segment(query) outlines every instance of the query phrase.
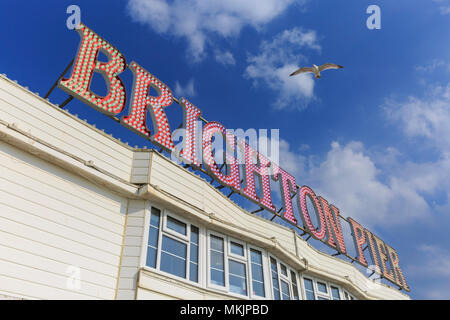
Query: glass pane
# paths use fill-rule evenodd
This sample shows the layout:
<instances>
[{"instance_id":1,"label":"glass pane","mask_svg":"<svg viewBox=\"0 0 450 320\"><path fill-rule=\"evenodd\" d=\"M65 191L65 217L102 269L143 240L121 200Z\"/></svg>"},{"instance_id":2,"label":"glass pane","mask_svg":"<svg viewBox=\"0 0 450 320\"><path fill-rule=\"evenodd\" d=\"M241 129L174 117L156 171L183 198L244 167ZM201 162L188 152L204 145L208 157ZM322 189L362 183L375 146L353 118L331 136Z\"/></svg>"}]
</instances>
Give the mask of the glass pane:
<instances>
[{"instance_id":1,"label":"glass pane","mask_svg":"<svg viewBox=\"0 0 450 320\"><path fill-rule=\"evenodd\" d=\"M281 289L283 297L283 300L290 300L290 293L289 284L286 282L282 280L281 281Z\"/></svg>"},{"instance_id":2,"label":"glass pane","mask_svg":"<svg viewBox=\"0 0 450 320\"><path fill-rule=\"evenodd\" d=\"M341 300L340 299L339 289L335 287L332 286L331 289L333 299L337 300Z\"/></svg>"},{"instance_id":3,"label":"glass pane","mask_svg":"<svg viewBox=\"0 0 450 320\"><path fill-rule=\"evenodd\" d=\"M229 260L229 273L232 274L243 277L246 277L246 268L245 264L241 263L231 260Z\"/></svg>"},{"instance_id":4,"label":"glass pane","mask_svg":"<svg viewBox=\"0 0 450 320\"><path fill-rule=\"evenodd\" d=\"M261 265L262 265L262 256L261 252L253 249L250 250L251 256L251 262L254 263Z\"/></svg>"},{"instance_id":5,"label":"glass pane","mask_svg":"<svg viewBox=\"0 0 450 320\"><path fill-rule=\"evenodd\" d=\"M151 214L150 225L155 227L158 228L159 228L160 220L160 210L152 207L151 210Z\"/></svg>"},{"instance_id":6,"label":"glass pane","mask_svg":"<svg viewBox=\"0 0 450 320\"><path fill-rule=\"evenodd\" d=\"M211 269L211 283L214 284L221 286L225 286L225 275L224 271L220 271L215 269Z\"/></svg>"},{"instance_id":7,"label":"glass pane","mask_svg":"<svg viewBox=\"0 0 450 320\"><path fill-rule=\"evenodd\" d=\"M309 300L315 300L314 293L311 291L306 291L306 299Z\"/></svg>"},{"instance_id":8,"label":"glass pane","mask_svg":"<svg viewBox=\"0 0 450 320\"><path fill-rule=\"evenodd\" d=\"M274 300L281 300L280 293L278 289L274 288L273 292L274 296Z\"/></svg>"},{"instance_id":9,"label":"glass pane","mask_svg":"<svg viewBox=\"0 0 450 320\"><path fill-rule=\"evenodd\" d=\"M198 244L199 242L199 229L197 227L193 226L191 226L191 243Z\"/></svg>"},{"instance_id":10,"label":"glass pane","mask_svg":"<svg viewBox=\"0 0 450 320\"><path fill-rule=\"evenodd\" d=\"M153 268L156 268L156 264L157 250L151 247L148 247L147 252L147 254L146 265Z\"/></svg>"},{"instance_id":11,"label":"glass pane","mask_svg":"<svg viewBox=\"0 0 450 320\"><path fill-rule=\"evenodd\" d=\"M274 258L270 258L271 264L271 269L276 273L278 273L277 264L275 259Z\"/></svg>"},{"instance_id":12,"label":"glass pane","mask_svg":"<svg viewBox=\"0 0 450 320\"><path fill-rule=\"evenodd\" d=\"M321 298L319 295L318 300L330 300L328 298L322 297Z\"/></svg>"},{"instance_id":13,"label":"glass pane","mask_svg":"<svg viewBox=\"0 0 450 320\"><path fill-rule=\"evenodd\" d=\"M264 284L262 282L254 281L252 282L253 290L253 294L261 297L265 297L265 295Z\"/></svg>"},{"instance_id":14,"label":"glass pane","mask_svg":"<svg viewBox=\"0 0 450 320\"><path fill-rule=\"evenodd\" d=\"M305 278L304 281L305 290L314 291L313 288L313 284L312 280L308 279Z\"/></svg>"},{"instance_id":15,"label":"glass pane","mask_svg":"<svg viewBox=\"0 0 450 320\"><path fill-rule=\"evenodd\" d=\"M281 274L287 277L287 270L286 266L285 266L282 264L280 264L280 266Z\"/></svg>"},{"instance_id":16,"label":"glass pane","mask_svg":"<svg viewBox=\"0 0 450 320\"><path fill-rule=\"evenodd\" d=\"M218 252L214 251L211 251L211 267L217 269L224 271L224 260L223 253Z\"/></svg>"},{"instance_id":17,"label":"glass pane","mask_svg":"<svg viewBox=\"0 0 450 320\"><path fill-rule=\"evenodd\" d=\"M241 256L244 256L244 246L240 244L234 242L230 242L230 249L231 253Z\"/></svg>"},{"instance_id":18,"label":"glass pane","mask_svg":"<svg viewBox=\"0 0 450 320\"><path fill-rule=\"evenodd\" d=\"M263 282L263 273L262 266L258 265L252 263L251 265L252 271L252 278L253 280L257 280L261 282Z\"/></svg>"},{"instance_id":19,"label":"glass pane","mask_svg":"<svg viewBox=\"0 0 450 320\"><path fill-rule=\"evenodd\" d=\"M325 283L319 282L317 282L318 291L320 292L327 293L328 293L327 287Z\"/></svg>"},{"instance_id":20,"label":"glass pane","mask_svg":"<svg viewBox=\"0 0 450 320\"><path fill-rule=\"evenodd\" d=\"M299 296L297 284L296 274L292 271L291 272L291 278L292 284L293 296L294 300L299 300Z\"/></svg>"},{"instance_id":21,"label":"glass pane","mask_svg":"<svg viewBox=\"0 0 450 320\"><path fill-rule=\"evenodd\" d=\"M169 216L167 216L167 228L175 231L183 235L187 235L187 225L184 223Z\"/></svg>"},{"instance_id":22,"label":"glass pane","mask_svg":"<svg viewBox=\"0 0 450 320\"><path fill-rule=\"evenodd\" d=\"M152 246L156 248L158 247L158 243L159 229L153 228L155 227L150 226L148 242L149 247L150 246Z\"/></svg>"},{"instance_id":23,"label":"glass pane","mask_svg":"<svg viewBox=\"0 0 450 320\"><path fill-rule=\"evenodd\" d=\"M247 295L247 291L246 278L238 277L231 274L229 276L229 280L230 292L236 293L244 295Z\"/></svg>"},{"instance_id":24,"label":"glass pane","mask_svg":"<svg viewBox=\"0 0 450 320\"><path fill-rule=\"evenodd\" d=\"M191 244L190 247L190 261L193 262L198 263L198 246L194 244Z\"/></svg>"},{"instance_id":25,"label":"glass pane","mask_svg":"<svg viewBox=\"0 0 450 320\"><path fill-rule=\"evenodd\" d=\"M172 255L164 252L161 252L161 261L160 268L161 270L180 277L185 278L186 278L186 260Z\"/></svg>"},{"instance_id":26,"label":"glass pane","mask_svg":"<svg viewBox=\"0 0 450 320\"><path fill-rule=\"evenodd\" d=\"M223 249L224 243L223 245L223 240L222 238L211 235L210 244L211 244L211 248L212 250L216 250L222 252L224 252L224 247Z\"/></svg>"},{"instance_id":27,"label":"glass pane","mask_svg":"<svg viewBox=\"0 0 450 320\"><path fill-rule=\"evenodd\" d=\"M190 263L190 275L189 277L191 281L198 282L198 265L194 263Z\"/></svg>"},{"instance_id":28,"label":"glass pane","mask_svg":"<svg viewBox=\"0 0 450 320\"><path fill-rule=\"evenodd\" d=\"M163 236L162 245L162 251L165 252L170 253L184 259L186 259L187 253L187 246L185 243L178 241L166 236Z\"/></svg>"}]
</instances>

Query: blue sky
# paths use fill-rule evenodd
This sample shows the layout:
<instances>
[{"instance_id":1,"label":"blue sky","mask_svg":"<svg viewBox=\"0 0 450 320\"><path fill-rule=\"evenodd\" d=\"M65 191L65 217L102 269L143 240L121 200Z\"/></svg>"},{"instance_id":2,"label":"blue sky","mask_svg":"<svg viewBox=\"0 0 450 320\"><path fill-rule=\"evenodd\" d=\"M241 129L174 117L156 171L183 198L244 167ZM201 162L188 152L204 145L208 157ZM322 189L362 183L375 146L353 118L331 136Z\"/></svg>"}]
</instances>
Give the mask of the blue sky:
<instances>
[{"instance_id":1,"label":"blue sky","mask_svg":"<svg viewBox=\"0 0 450 320\"><path fill-rule=\"evenodd\" d=\"M284 0L226 1L210 0L166 1L162 0L84 1L8 1L0 4L1 72L43 96L75 55L80 36L66 28L66 6L73 4L80 5L83 23L110 42L124 54L128 63L136 61L171 87L177 98L184 96L200 108L207 119L221 122L228 128L280 129L281 165L296 177L298 185L306 184L340 208L341 215L355 218L397 250L413 299L450 298L450 113L450 41L441 41L450 31L450 0L391 1L383 0L349 0L345 1ZM67 107L70 112L133 145L152 147L150 143L78 101L74 101ZM325 71L321 80L309 76L287 77L297 66L334 62L346 66L343 70ZM368 30L366 8L373 3L381 7L381 30ZM175 106L166 110L173 129L181 122L181 110ZM50 98L55 104L64 101L67 95L57 88ZM133 75L127 70L122 75L129 93ZM254 208L247 203L241 202L244 207Z\"/></svg>"}]
</instances>

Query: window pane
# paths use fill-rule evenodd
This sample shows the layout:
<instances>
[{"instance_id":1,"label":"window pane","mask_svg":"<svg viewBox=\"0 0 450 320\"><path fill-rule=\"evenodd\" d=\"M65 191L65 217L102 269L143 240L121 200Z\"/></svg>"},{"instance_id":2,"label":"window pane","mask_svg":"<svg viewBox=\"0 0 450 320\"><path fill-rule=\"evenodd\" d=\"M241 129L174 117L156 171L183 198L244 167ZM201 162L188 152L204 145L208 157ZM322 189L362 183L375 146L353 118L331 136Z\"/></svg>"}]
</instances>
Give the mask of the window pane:
<instances>
[{"instance_id":1,"label":"window pane","mask_svg":"<svg viewBox=\"0 0 450 320\"><path fill-rule=\"evenodd\" d=\"M211 249L214 250L222 252L224 252L223 244L223 240L222 238L211 235L210 246L211 244Z\"/></svg>"},{"instance_id":2,"label":"window pane","mask_svg":"<svg viewBox=\"0 0 450 320\"><path fill-rule=\"evenodd\" d=\"M191 226L191 243L198 244L199 244L199 229L197 227L193 226Z\"/></svg>"},{"instance_id":3,"label":"window pane","mask_svg":"<svg viewBox=\"0 0 450 320\"><path fill-rule=\"evenodd\" d=\"M276 300L280 300L280 295L278 279L278 270L276 260L272 258L270 258L271 264L271 270L273 289L274 299Z\"/></svg>"},{"instance_id":4,"label":"window pane","mask_svg":"<svg viewBox=\"0 0 450 320\"><path fill-rule=\"evenodd\" d=\"M161 263L160 268L161 270L180 277L185 278L186 278L186 260L172 255L162 251L161 254Z\"/></svg>"},{"instance_id":5,"label":"window pane","mask_svg":"<svg viewBox=\"0 0 450 320\"><path fill-rule=\"evenodd\" d=\"M223 253L218 252L214 251L211 251L211 267L216 269L223 270L224 270L224 260Z\"/></svg>"},{"instance_id":6,"label":"window pane","mask_svg":"<svg viewBox=\"0 0 450 320\"><path fill-rule=\"evenodd\" d=\"M289 284L286 282L282 280L281 281L281 290L283 298L283 300L290 300L290 293Z\"/></svg>"},{"instance_id":7,"label":"window pane","mask_svg":"<svg viewBox=\"0 0 450 320\"><path fill-rule=\"evenodd\" d=\"M167 216L167 228L175 231L183 235L187 235L187 225L184 223L169 216Z\"/></svg>"},{"instance_id":8,"label":"window pane","mask_svg":"<svg viewBox=\"0 0 450 320\"><path fill-rule=\"evenodd\" d=\"M160 222L160 210L152 207L151 210L151 214L150 225L155 227L158 228L159 228Z\"/></svg>"},{"instance_id":9,"label":"window pane","mask_svg":"<svg viewBox=\"0 0 450 320\"><path fill-rule=\"evenodd\" d=\"M156 268L156 263L157 251L155 248L149 247L148 246L147 253L146 265L153 268Z\"/></svg>"},{"instance_id":10,"label":"window pane","mask_svg":"<svg viewBox=\"0 0 450 320\"><path fill-rule=\"evenodd\" d=\"M217 270L215 269L211 269L211 283L214 284L221 286L225 286L225 275L224 271Z\"/></svg>"},{"instance_id":11,"label":"window pane","mask_svg":"<svg viewBox=\"0 0 450 320\"><path fill-rule=\"evenodd\" d=\"M328 293L327 287L325 283L319 282L317 282L318 291L320 292L327 293Z\"/></svg>"},{"instance_id":12,"label":"window pane","mask_svg":"<svg viewBox=\"0 0 450 320\"><path fill-rule=\"evenodd\" d=\"M306 299L309 300L315 300L314 293L311 291L306 291Z\"/></svg>"},{"instance_id":13,"label":"window pane","mask_svg":"<svg viewBox=\"0 0 450 320\"><path fill-rule=\"evenodd\" d=\"M285 266L282 264L280 264L280 266L281 274L287 277L287 270L286 266Z\"/></svg>"},{"instance_id":14,"label":"window pane","mask_svg":"<svg viewBox=\"0 0 450 320\"><path fill-rule=\"evenodd\" d=\"M264 284L262 282L254 281L252 282L253 290L253 294L261 297L265 297L265 295Z\"/></svg>"},{"instance_id":15,"label":"window pane","mask_svg":"<svg viewBox=\"0 0 450 320\"><path fill-rule=\"evenodd\" d=\"M252 269L252 279L255 280L262 282L263 282L263 271L262 266L255 264L252 263L251 267Z\"/></svg>"},{"instance_id":16,"label":"window pane","mask_svg":"<svg viewBox=\"0 0 450 320\"><path fill-rule=\"evenodd\" d=\"M211 267L210 273L211 283L216 285L225 286L224 258L224 241L222 238L211 235L210 238L210 269Z\"/></svg>"},{"instance_id":17,"label":"window pane","mask_svg":"<svg viewBox=\"0 0 450 320\"><path fill-rule=\"evenodd\" d=\"M236 293L238 294L247 295L247 291L246 280L245 278L237 277L231 274L229 276L229 280L230 292Z\"/></svg>"},{"instance_id":18,"label":"window pane","mask_svg":"<svg viewBox=\"0 0 450 320\"><path fill-rule=\"evenodd\" d=\"M165 252L170 253L173 255L177 256L186 260L187 252L187 246L185 243L178 241L166 236L163 236L162 243L162 251Z\"/></svg>"},{"instance_id":19,"label":"window pane","mask_svg":"<svg viewBox=\"0 0 450 320\"><path fill-rule=\"evenodd\" d=\"M185 278L186 278L186 264L187 248L187 244L177 241L166 236L163 236L162 244L160 270Z\"/></svg>"},{"instance_id":20,"label":"window pane","mask_svg":"<svg viewBox=\"0 0 450 320\"><path fill-rule=\"evenodd\" d=\"M299 300L299 296L297 284L296 274L292 271L291 272L291 279L292 283L293 295L294 300Z\"/></svg>"},{"instance_id":21,"label":"window pane","mask_svg":"<svg viewBox=\"0 0 450 320\"><path fill-rule=\"evenodd\" d=\"M304 285L306 290L313 291L314 291L313 288L313 284L312 280L308 279L305 278L304 281Z\"/></svg>"},{"instance_id":22,"label":"window pane","mask_svg":"<svg viewBox=\"0 0 450 320\"><path fill-rule=\"evenodd\" d=\"M246 269L245 264L241 263L231 260L229 260L229 273L232 274L243 277L247 276L246 275Z\"/></svg>"},{"instance_id":23,"label":"window pane","mask_svg":"<svg viewBox=\"0 0 450 320\"><path fill-rule=\"evenodd\" d=\"M250 252L251 260L252 282L253 294L261 297L265 297L264 280L262 262L262 255L260 251L255 250L251 249Z\"/></svg>"},{"instance_id":24,"label":"window pane","mask_svg":"<svg viewBox=\"0 0 450 320\"><path fill-rule=\"evenodd\" d=\"M157 229L152 226L150 226L148 241L148 245L156 248L158 247L158 243L159 229Z\"/></svg>"},{"instance_id":25,"label":"window pane","mask_svg":"<svg viewBox=\"0 0 450 320\"><path fill-rule=\"evenodd\" d=\"M234 293L242 294L243 295L247 295L246 272L246 268L245 264L241 263L231 260L229 260L229 281L230 291Z\"/></svg>"},{"instance_id":26,"label":"window pane","mask_svg":"<svg viewBox=\"0 0 450 320\"><path fill-rule=\"evenodd\" d=\"M250 250L251 254L251 262L254 263L261 265L262 265L262 256L261 252L253 249Z\"/></svg>"},{"instance_id":27,"label":"window pane","mask_svg":"<svg viewBox=\"0 0 450 320\"><path fill-rule=\"evenodd\" d=\"M198 246L196 244L192 244L191 242L190 249L190 261L193 262L198 263Z\"/></svg>"},{"instance_id":28,"label":"window pane","mask_svg":"<svg viewBox=\"0 0 450 320\"><path fill-rule=\"evenodd\" d=\"M330 300L328 298L322 297L321 298L319 295L318 300Z\"/></svg>"},{"instance_id":29,"label":"window pane","mask_svg":"<svg viewBox=\"0 0 450 320\"><path fill-rule=\"evenodd\" d=\"M241 256L244 256L244 246L240 244L234 242L230 242L230 249L231 253Z\"/></svg>"},{"instance_id":30,"label":"window pane","mask_svg":"<svg viewBox=\"0 0 450 320\"><path fill-rule=\"evenodd\" d=\"M335 287L331 286L331 290L333 299L336 300L340 300L340 298L339 289Z\"/></svg>"},{"instance_id":31,"label":"window pane","mask_svg":"<svg viewBox=\"0 0 450 320\"><path fill-rule=\"evenodd\" d=\"M190 277L189 277L191 281L198 282L198 265L194 263L191 262L190 265Z\"/></svg>"}]
</instances>

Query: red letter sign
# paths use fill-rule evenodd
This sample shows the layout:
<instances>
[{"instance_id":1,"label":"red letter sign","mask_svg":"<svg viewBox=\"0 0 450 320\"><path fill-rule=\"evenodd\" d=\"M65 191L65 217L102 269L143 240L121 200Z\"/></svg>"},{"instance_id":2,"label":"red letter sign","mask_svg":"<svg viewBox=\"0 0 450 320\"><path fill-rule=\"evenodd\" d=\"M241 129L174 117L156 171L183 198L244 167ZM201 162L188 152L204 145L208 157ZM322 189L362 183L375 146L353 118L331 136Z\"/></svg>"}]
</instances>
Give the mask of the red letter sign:
<instances>
[{"instance_id":1,"label":"red letter sign","mask_svg":"<svg viewBox=\"0 0 450 320\"><path fill-rule=\"evenodd\" d=\"M228 153L227 150L234 152L236 145L236 139L234 135L230 134L224 126L217 122L210 122L203 128L203 157L206 167L216 178L220 183L229 187L235 191L239 192L240 188L240 181L239 168L237 159ZM215 133L221 133L226 139L225 160L229 169L229 174L227 175L223 174L217 164L214 157L212 145L212 138Z\"/></svg>"},{"instance_id":2,"label":"red letter sign","mask_svg":"<svg viewBox=\"0 0 450 320\"><path fill-rule=\"evenodd\" d=\"M339 209L333 205L330 206L327 201L327 200L320 196L319 195L319 199L322 205L323 210L325 217L327 229L327 236L328 240L327 241L330 246L337 249L340 253L346 254L346 249L342 230L340 222L339 213Z\"/></svg>"},{"instance_id":3,"label":"red letter sign","mask_svg":"<svg viewBox=\"0 0 450 320\"><path fill-rule=\"evenodd\" d=\"M349 216L348 220L352 230L352 234L354 241L355 247L357 251L357 258L360 264L366 267L368 266L368 264L366 258L365 258L362 246L367 242L366 239L366 235L364 231L364 229L361 225L351 218Z\"/></svg>"},{"instance_id":4,"label":"red letter sign","mask_svg":"<svg viewBox=\"0 0 450 320\"><path fill-rule=\"evenodd\" d=\"M82 101L97 110L108 115L116 115L122 111L126 103L126 91L123 83L118 76L126 67L126 63L125 59L120 52L92 31L82 24L80 24L77 30L81 38L81 42L77 57L74 66L71 78L61 80L57 86L70 95ZM90 88L94 71L102 74L107 84L109 91L107 96L101 97L92 92ZM110 59L108 63L100 62L97 59L100 51L106 54Z\"/></svg>"},{"instance_id":5,"label":"red letter sign","mask_svg":"<svg viewBox=\"0 0 450 320\"><path fill-rule=\"evenodd\" d=\"M283 216L288 220L296 224L298 223L294 215L292 204L292 194L296 194L297 188L295 178L281 168L276 164L272 162L272 179L275 181L280 181L281 198L282 198L284 210Z\"/></svg>"},{"instance_id":6,"label":"red letter sign","mask_svg":"<svg viewBox=\"0 0 450 320\"><path fill-rule=\"evenodd\" d=\"M201 110L192 104L184 98L180 98L180 106L182 107L184 116L183 117L183 125L185 132L183 139L183 148L180 152L181 158L187 163L200 168L200 163L197 156L198 146L197 138L198 124L197 120L201 114Z\"/></svg>"},{"instance_id":7,"label":"red letter sign","mask_svg":"<svg viewBox=\"0 0 450 320\"><path fill-rule=\"evenodd\" d=\"M245 167L244 171L245 175L245 187L242 194L262 206L268 210L274 212L276 209L272 202L270 185L269 172L270 161L260 153L252 149L245 141L239 140L240 147L244 150L245 160ZM255 175L256 173L261 179L259 194L259 197L256 192ZM254 164L255 156L258 164Z\"/></svg>"},{"instance_id":8,"label":"red letter sign","mask_svg":"<svg viewBox=\"0 0 450 320\"><path fill-rule=\"evenodd\" d=\"M147 71L133 61L129 66L135 77L133 88L132 100L130 106L129 115L122 118L120 123L145 137L149 137L151 141L171 152L175 147L171 136L171 132L167 117L164 111L164 107L171 105L173 101L173 96L171 90L163 83ZM150 137L150 131L147 126L147 109L149 106L155 132L153 136ZM149 95L149 88L154 88L159 95L155 97Z\"/></svg>"},{"instance_id":9,"label":"red letter sign","mask_svg":"<svg viewBox=\"0 0 450 320\"><path fill-rule=\"evenodd\" d=\"M299 191L299 210L302 214L301 215L302 220L304 225L315 239L320 240L324 240L326 235L326 226L325 217L319 200L313 190L306 186L302 186ZM317 228L312 223L310 215L308 211L307 206L306 195L312 201L319 224Z\"/></svg>"}]
</instances>

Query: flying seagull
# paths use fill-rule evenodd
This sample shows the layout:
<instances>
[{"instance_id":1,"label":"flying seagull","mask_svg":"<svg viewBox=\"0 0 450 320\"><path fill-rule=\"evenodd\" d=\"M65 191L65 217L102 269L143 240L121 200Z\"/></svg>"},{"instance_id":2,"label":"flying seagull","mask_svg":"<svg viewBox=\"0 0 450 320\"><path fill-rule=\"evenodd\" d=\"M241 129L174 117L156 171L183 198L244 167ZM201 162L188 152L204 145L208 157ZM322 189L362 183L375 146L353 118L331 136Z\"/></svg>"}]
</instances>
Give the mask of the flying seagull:
<instances>
[{"instance_id":1,"label":"flying seagull","mask_svg":"<svg viewBox=\"0 0 450 320\"><path fill-rule=\"evenodd\" d=\"M302 73L307 73L309 72L314 73L316 78L321 78L321 76L320 72L325 70L332 69L339 69L343 68L343 66L331 63L326 63L318 67L317 65L313 64L313 67L303 67L290 74L290 76L293 76Z\"/></svg>"}]
</instances>

